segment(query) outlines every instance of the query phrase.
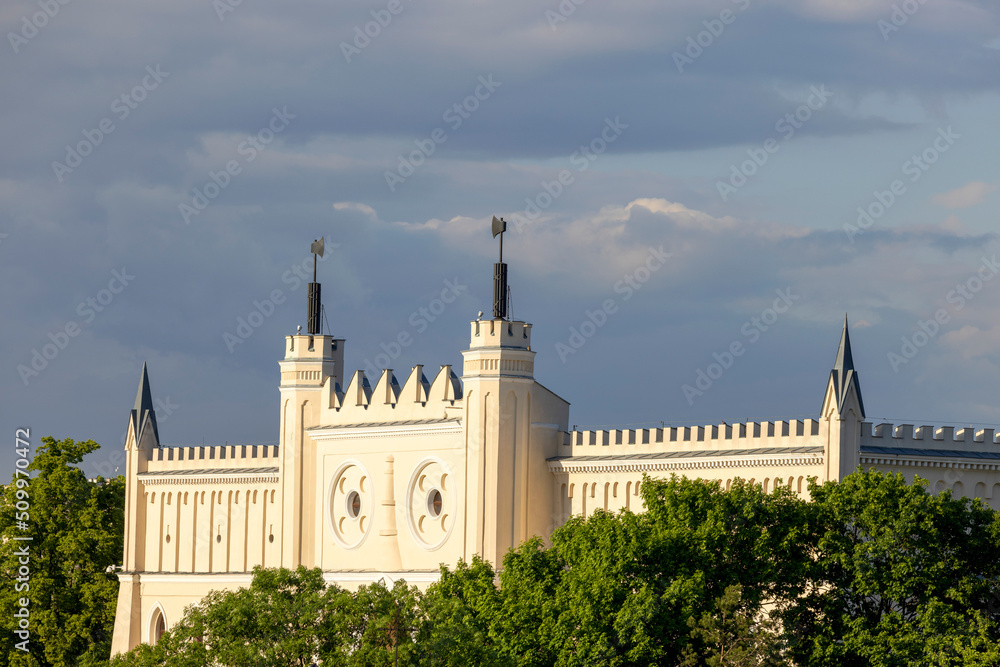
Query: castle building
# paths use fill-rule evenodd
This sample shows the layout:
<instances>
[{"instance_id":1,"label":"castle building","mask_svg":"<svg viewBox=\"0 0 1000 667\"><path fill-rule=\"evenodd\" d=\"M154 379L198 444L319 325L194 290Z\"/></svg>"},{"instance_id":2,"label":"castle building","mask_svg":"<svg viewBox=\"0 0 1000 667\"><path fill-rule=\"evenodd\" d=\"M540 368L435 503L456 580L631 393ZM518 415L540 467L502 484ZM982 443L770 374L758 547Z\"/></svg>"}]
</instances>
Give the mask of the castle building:
<instances>
[{"instance_id":1,"label":"castle building","mask_svg":"<svg viewBox=\"0 0 1000 667\"><path fill-rule=\"evenodd\" d=\"M424 587L437 579L441 562L452 566L477 554L498 565L506 551L533 536L546 538L572 515L589 515L599 509L641 511L640 485L643 475L667 476L671 473L717 481L725 489L739 476L772 491L780 483L807 497L807 479L839 480L860 466L929 479L932 492L950 488L955 495L983 498L993 509L1000 509L1000 441L993 431L867 422L846 321L819 415L815 419L621 430L570 431L568 402L535 380L531 323L506 319L505 286L497 285L493 319L472 320L460 374L448 364L431 373L415 365L402 383L390 369L371 379L362 371L344 372L345 340L318 332L317 304L310 302L310 333L286 336L280 368L280 437L278 446L168 446L161 444L145 364L126 436L125 547L113 641L114 654L156 639L209 591L248 586L254 566L322 568L328 581L344 587L400 579Z\"/></svg>"}]
</instances>

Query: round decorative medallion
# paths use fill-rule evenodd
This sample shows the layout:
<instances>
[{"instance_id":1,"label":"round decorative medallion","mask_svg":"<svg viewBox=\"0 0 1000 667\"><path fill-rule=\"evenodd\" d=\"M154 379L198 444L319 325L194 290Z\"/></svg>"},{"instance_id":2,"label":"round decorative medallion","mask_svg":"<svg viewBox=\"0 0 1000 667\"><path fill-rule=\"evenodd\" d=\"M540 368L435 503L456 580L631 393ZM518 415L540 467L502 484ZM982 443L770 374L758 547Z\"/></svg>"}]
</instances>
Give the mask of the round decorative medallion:
<instances>
[{"instance_id":1,"label":"round decorative medallion","mask_svg":"<svg viewBox=\"0 0 1000 667\"><path fill-rule=\"evenodd\" d=\"M370 531L372 521L373 507L372 481L366 470L358 462L344 462L334 475L329 494L329 516L333 534L337 542L345 548L350 549L358 547Z\"/></svg>"},{"instance_id":2,"label":"round decorative medallion","mask_svg":"<svg viewBox=\"0 0 1000 667\"><path fill-rule=\"evenodd\" d=\"M416 468L409 482L406 500L406 510L407 520L411 533L419 545L428 550L434 550L443 545L453 527L455 518L455 490L450 469L439 459L433 458L422 461Z\"/></svg>"}]
</instances>

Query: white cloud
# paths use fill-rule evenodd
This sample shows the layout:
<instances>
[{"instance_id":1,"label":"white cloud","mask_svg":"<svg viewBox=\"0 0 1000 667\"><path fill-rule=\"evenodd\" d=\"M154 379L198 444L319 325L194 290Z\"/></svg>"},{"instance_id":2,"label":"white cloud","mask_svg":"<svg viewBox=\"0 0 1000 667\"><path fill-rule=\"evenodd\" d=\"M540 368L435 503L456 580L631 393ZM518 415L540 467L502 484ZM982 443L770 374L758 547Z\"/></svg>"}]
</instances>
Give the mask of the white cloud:
<instances>
[{"instance_id":1,"label":"white cloud","mask_svg":"<svg viewBox=\"0 0 1000 667\"><path fill-rule=\"evenodd\" d=\"M980 203L991 193L998 188L997 184L986 183L981 181L974 181L965 185L947 192L934 195L931 199L932 203L952 209L967 208Z\"/></svg>"}]
</instances>

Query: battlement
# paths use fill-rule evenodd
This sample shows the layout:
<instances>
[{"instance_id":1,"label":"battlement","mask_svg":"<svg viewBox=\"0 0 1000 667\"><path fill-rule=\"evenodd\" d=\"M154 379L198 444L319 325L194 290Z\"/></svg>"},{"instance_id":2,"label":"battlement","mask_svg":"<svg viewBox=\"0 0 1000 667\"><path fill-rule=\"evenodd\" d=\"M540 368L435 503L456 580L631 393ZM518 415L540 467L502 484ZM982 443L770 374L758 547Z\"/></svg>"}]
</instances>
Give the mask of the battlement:
<instances>
[{"instance_id":1,"label":"battlement","mask_svg":"<svg viewBox=\"0 0 1000 667\"><path fill-rule=\"evenodd\" d=\"M279 447L275 445L223 445L219 446L163 446L150 449L147 467L147 472L167 471L171 470L264 468L277 466L279 461Z\"/></svg>"},{"instance_id":2,"label":"battlement","mask_svg":"<svg viewBox=\"0 0 1000 667\"><path fill-rule=\"evenodd\" d=\"M477 320L471 322L471 349L484 348L509 348L531 350L531 324L519 321L494 320Z\"/></svg>"},{"instance_id":3,"label":"battlement","mask_svg":"<svg viewBox=\"0 0 1000 667\"><path fill-rule=\"evenodd\" d=\"M445 408L454 406L461 401L463 394L462 382L453 371L451 365L442 365L433 382L429 382L423 371L424 365L415 365L406 381L401 386L392 369L384 369L373 387L370 380L362 370L355 371L346 389L329 380L323 384L322 404L325 410L321 418L321 425L376 421L391 421L442 417Z\"/></svg>"},{"instance_id":4,"label":"battlement","mask_svg":"<svg viewBox=\"0 0 1000 667\"><path fill-rule=\"evenodd\" d=\"M956 429L952 426L935 427L928 425L915 426L911 424L902 424L861 422L861 446L969 451L1000 452L1000 435L992 428L978 428L968 427Z\"/></svg>"},{"instance_id":5,"label":"battlement","mask_svg":"<svg viewBox=\"0 0 1000 667\"><path fill-rule=\"evenodd\" d=\"M622 446L623 453L654 453L660 451L692 451L708 449L732 449L806 445L811 446L822 444L822 422L812 419L802 420L786 420L698 426L629 429L572 431L564 434L563 445L572 448L572 455L595 455L591 447L606 446Z\"/></svg>"}]
</instances>

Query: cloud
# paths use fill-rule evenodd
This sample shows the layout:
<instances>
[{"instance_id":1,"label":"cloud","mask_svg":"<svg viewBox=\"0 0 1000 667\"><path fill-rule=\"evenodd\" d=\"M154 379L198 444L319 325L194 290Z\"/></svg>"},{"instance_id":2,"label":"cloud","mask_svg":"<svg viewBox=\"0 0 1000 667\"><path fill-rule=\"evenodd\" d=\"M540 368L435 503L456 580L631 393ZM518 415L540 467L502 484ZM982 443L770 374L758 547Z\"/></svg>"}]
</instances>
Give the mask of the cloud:
<instances>
[{"instance_id":1,"label":"cloud","mask_svg":"<svg viewBox=\"0 0 1000 667\"><path fill-rule=\"evenodd\" d=\"M980 203L991 193L998 188L998 184L979 181L974 181L965 185L947 192L934 195L931 199L932 203L951 209L967 208Z\"/></svg>"}]
</instances>

